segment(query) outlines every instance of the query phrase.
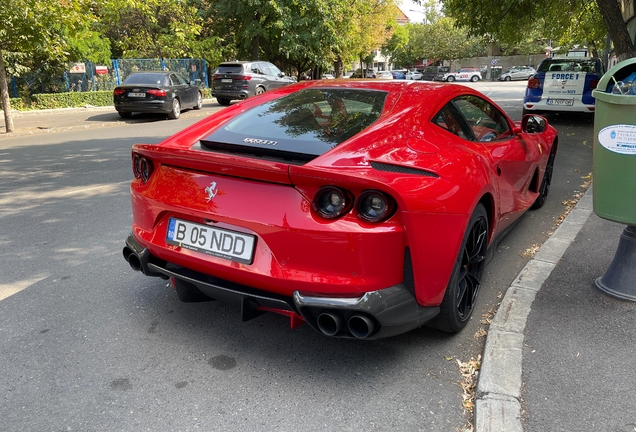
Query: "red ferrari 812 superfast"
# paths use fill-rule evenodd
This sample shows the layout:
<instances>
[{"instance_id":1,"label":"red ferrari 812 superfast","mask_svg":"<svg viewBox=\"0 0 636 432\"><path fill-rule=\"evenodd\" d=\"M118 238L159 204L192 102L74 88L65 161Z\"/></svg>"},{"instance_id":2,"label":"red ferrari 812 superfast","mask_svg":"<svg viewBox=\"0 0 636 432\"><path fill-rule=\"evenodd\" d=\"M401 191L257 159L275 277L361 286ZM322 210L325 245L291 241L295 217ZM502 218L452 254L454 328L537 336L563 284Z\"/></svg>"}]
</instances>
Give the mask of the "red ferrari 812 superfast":
<instances>
[{"instance_id":1,"label":"red ferrari 812 superfast","mask_svg":"<svg viewBox=\"0 0 636 432\"><path fill-rule=\"evenodd\" d=\"M460 85L394 80L323 80L298 83L242 101L212 115L156 145L137 144L132 147L133 180L131 185L133 225L122 254L132 267L148 276L170 279L181 301L221 300L238 304L244 321L269 311L289 316L292 328L305 322L320 333L334 337L373 339L400 334L426 324L450 333L462 330L474 310L484 267L497 242L528 209L541 207L548 195L558 140L557 132L542 116L526 115L521 122L513 122L496 104L474 89Z\"/></svg>"}]
</instances>

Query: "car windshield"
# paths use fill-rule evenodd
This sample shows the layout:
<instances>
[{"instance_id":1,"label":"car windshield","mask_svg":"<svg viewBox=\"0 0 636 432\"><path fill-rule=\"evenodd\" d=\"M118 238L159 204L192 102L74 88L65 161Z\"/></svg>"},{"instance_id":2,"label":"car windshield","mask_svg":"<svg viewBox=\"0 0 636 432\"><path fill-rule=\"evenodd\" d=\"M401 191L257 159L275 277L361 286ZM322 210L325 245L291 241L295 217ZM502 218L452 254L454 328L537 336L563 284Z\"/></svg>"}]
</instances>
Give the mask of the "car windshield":
<instances>
[{"instance_id":1,"label":"car windshield","mask_svg":"<svg viewBox=\"0 0 636 432\"><path fill-rule=\"evenodd\" d=\"M154 73L139 73L128 76L125 80L123 84L134 84L157 85L167 85L167 80L166 75L162 74Z\"/></svg>"},{"instance_id":2,"label":"car windshield","mask_svg":"<svg viewBox=\"0 0 636 432\"><path fill-rule=\"evenodd\" d=\"M201 141L202 145L215 148L215 143L229 143L242 146L262 148L267 147L271 153L281 152L317 156L359 133L378 119L382 111L387 93L382 91L326 88L302 90L258 106L234 118L223 127Z\"/></svg>"},{"instance_id":3,"label":"car windshield","mask_svg":"<svg viewBox=\"0 0 636 432\"><path fill-rule=\"evenodd\" d=\"M575 58L561 59L553 58L544 60L539 67L539 72L558 71L589 72L587 73L600 73L597 69L597 61L594 59Z\"/></svg>"}]
</instances>

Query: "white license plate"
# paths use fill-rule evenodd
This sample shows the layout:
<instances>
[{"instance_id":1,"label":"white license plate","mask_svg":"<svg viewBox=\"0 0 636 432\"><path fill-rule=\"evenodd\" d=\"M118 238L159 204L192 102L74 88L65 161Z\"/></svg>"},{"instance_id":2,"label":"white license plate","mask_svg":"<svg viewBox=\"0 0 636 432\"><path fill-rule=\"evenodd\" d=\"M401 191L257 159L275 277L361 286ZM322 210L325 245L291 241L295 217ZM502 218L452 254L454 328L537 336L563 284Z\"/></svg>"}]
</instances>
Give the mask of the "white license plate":
<instances>
[{"instance_id":1,"label":"white license plate","mask_svg":"<svg viewBox=\"0 0 636 432\"><path fill-rule=\"evenodd\" d=\"M256 240L254 236L240 233L233 231L212 227L207 225L192 223L177 219L170 218L166 238L167 243L198 252L239 262L247 264L251 264L253 259L253 253Z\"/></svg>"},{"instance_id":2,"label":"white license plate","mask_svg":"<svg viewBox=\"0 0 636 432\"><path fill-rule=\"evenodd\" d=\"M146 94L144 93L139 93L129 92L128 95L130 97L137 97L142 98L146 97Z\"/></svg>"},{"instance_id":3,"label":"white license plate","mask_svg":"<svg viewBox=\"0 0 636 432\"><path fill-rule=\"evenodd\" d=\"M548 105L558 105L569 106L573 106L574 102L574 100L568 99L548 99L546 103Z\"/></svg>"},{"instance_id":4,"label":"white license plate","mask_svg":"<svg viewBox=\"0 0 636 432\"><path fill-rule=\"evenodd\" d=\"M231 79L221 79L221 83L232 83L233 80Z\"/></svg>"}]
</instances>

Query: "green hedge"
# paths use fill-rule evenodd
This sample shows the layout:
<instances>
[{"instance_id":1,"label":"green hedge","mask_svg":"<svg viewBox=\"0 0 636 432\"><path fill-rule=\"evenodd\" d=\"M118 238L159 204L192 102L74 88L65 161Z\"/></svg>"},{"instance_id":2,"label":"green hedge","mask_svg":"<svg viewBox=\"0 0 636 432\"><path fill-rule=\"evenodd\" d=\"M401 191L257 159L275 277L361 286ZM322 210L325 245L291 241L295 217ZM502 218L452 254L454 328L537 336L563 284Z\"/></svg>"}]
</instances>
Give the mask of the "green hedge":
<instances>
[{"instance_id":1,"label":"green hedge","mask_svg":"<svg viewBox=\"0 0 636 432\"><path fill-rule=\"evenodd\" d=\"M98 106L113 106L113 94L112 90L105 90L103 91L78 92L47 94L35 94L31 96L33 103L32 107L36 109L67 108L82 107L87 105Z\"/></svg>"},{"instance_id":2,"label":"green hedge","mask_svg":"<svg viewBox=\"0 0 636 432\"><path fill-rule=\"evenodd\" d=\"M63 108L83 107L88 105L97 106L113 106L113 95L112 90L105 90L102 91L43 94L35 94L30 96L30 100L26 100L21 98L10 98L11 110L35 110L40 109Z\"/></svg>"},{"instance_id":3,"label":"green hedge","mask_svg":"<svg viewBox=\"0 0 636 432\"><path fill-rule=\"evenodd\" d=\"M112 90L105 90L103 91L79 92L44 94L37 94L31 95L31 100L27 101L20 98L11 98L10 102L12 110L32 110L43 109L64 108L83 107L87 105L98 106L113 106L113 94ZM202 88L202 94L204 98L211 98L211 91L207 88Z\"/></svg>"}]
</instances>

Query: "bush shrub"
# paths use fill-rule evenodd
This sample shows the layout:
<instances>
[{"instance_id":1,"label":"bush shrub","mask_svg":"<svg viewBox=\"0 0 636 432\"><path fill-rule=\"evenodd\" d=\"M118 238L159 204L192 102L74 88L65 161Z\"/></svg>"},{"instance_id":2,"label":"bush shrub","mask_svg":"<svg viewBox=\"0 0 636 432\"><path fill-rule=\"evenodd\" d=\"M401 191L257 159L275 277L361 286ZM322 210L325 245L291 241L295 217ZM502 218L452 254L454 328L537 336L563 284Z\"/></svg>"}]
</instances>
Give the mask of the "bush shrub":
<instances>
[{"instance_id":1,"label":"bush shrub","mask_svg":"<svg viewBox=\"0 0 636 432\"><path fill-rule=\"evenodd\" d=\"M87 105L98 106L108 106L113 105L113 96L112 91L105 90L103 91L78 92L47 94L35 94L31 96L33 100L33 108L40 109L82 107Z\"/></svg>"},{"instance_id":2,"label":"bush shrub","mask_svg":"<svg viewBox=\"0 0 636 432\"><path fill-rule=\"evenodd\" d=\"M26 100L22 98L10 98L11 108L15 110L49 109L60 108L66 108L83 107L87 105L98 106L113 106L113 95L112 90L104 90L102 91L78 92L37 94L31 95L31 100ZM204 98L212 98L210 88L202 88L202 94Z\"/></svg>"}]
</instances>

